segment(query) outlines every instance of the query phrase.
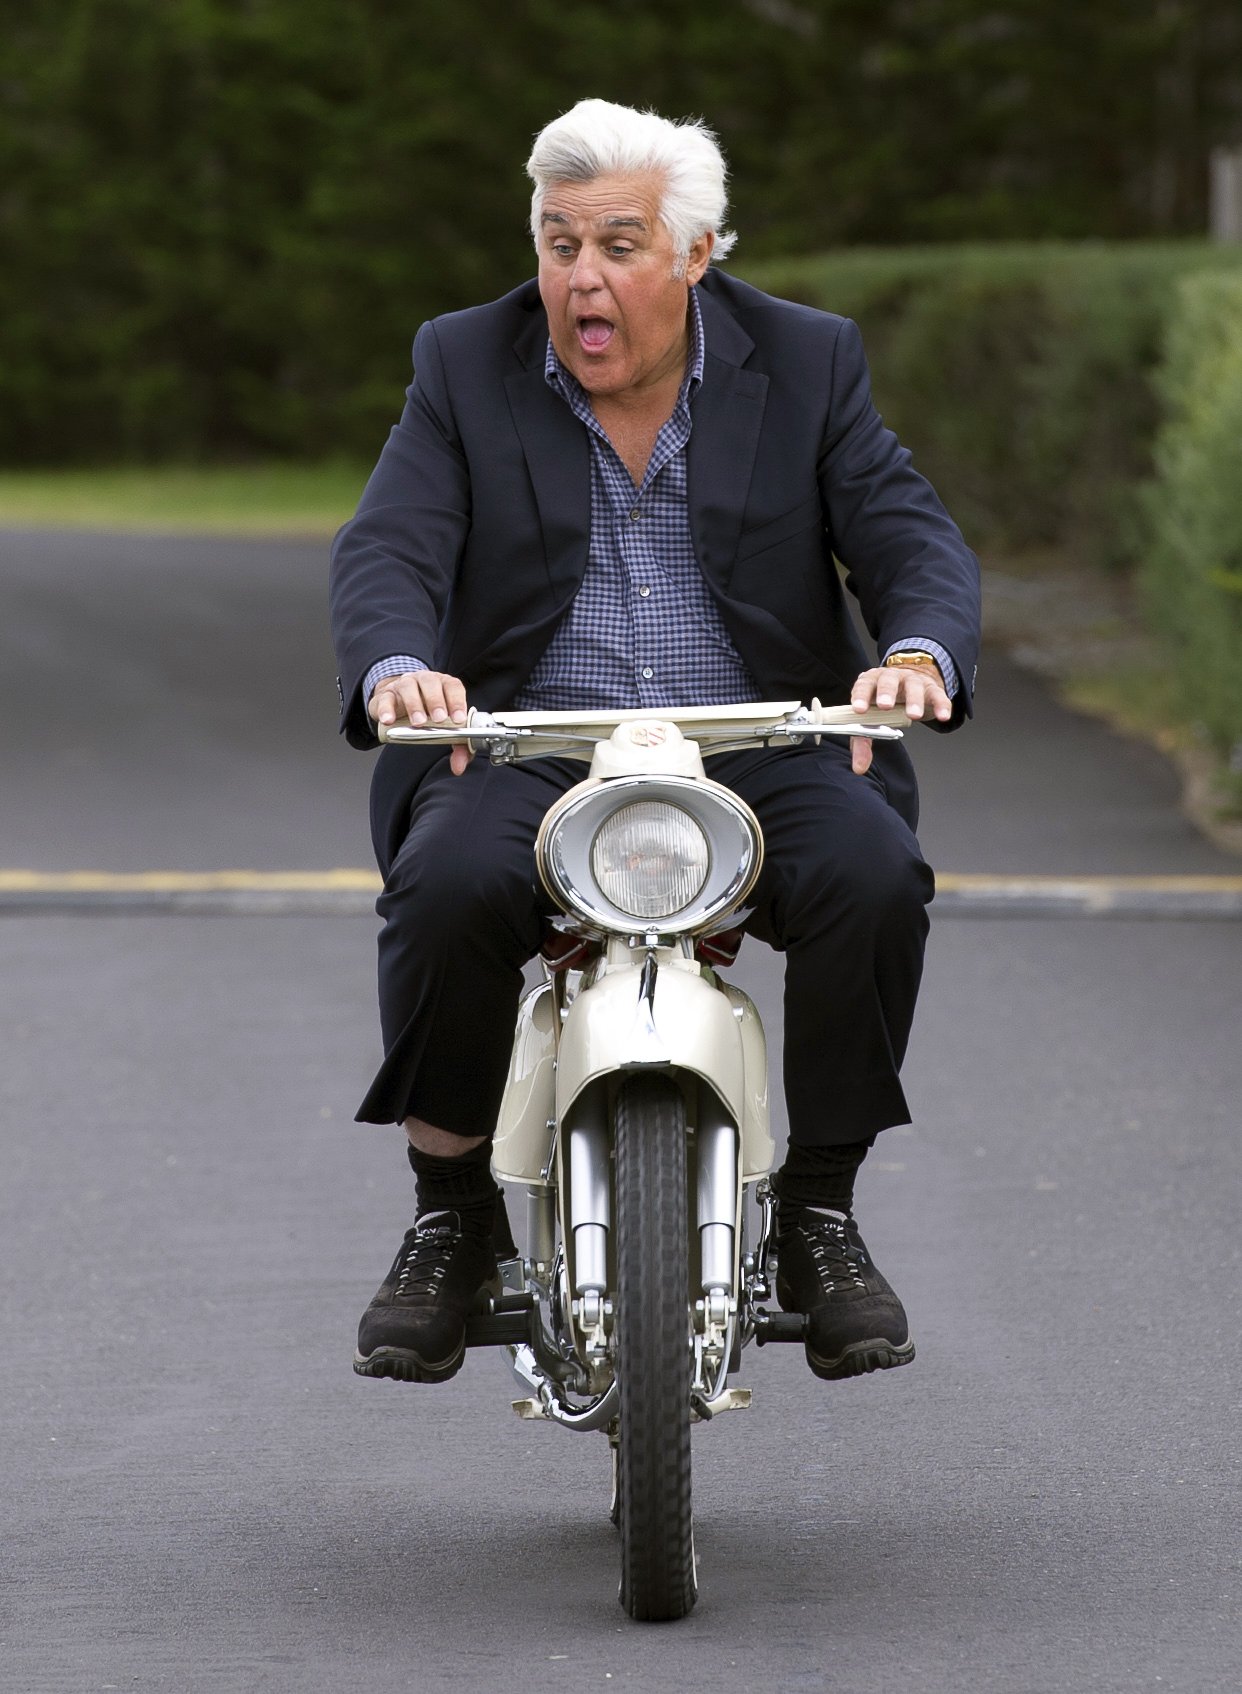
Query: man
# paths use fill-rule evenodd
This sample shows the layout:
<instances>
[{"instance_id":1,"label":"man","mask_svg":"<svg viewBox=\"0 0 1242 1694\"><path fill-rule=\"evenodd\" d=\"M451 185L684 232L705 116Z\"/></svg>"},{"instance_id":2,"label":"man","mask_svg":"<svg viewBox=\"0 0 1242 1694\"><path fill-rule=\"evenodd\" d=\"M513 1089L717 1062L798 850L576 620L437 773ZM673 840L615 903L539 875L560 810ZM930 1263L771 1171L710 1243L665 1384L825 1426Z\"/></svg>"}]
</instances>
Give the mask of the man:
<instances>
[{"instance_id":1,"label":"man","mask_svg":"<svg viewBox=\"0 0 1242 1694\"><path fill-rule=\"evenodd\" d=\"M673 706L792 697L894 706L945 730L969 715L978 633L978 564L932 491L873 409L858 331L848 321L773 299L708 267L726 254L724 164L710 131L590 99L548 125L529 159L539 283L422 326L405 411L333 553L332 599L345 733L355 746L374 746L376 723L463 721L467 709ZM488 1162L524 964L538 949L542 917L532 875L533 838L546 808L581 772L563 761L494 768L466 752L384 750L372 788L372 836L384 878L378 979L385 1058L359 1113L361 1121L404 1123L416 1185L416 1220L359 1328L357 1372L435 1382L455 1374L463 1355L466 1312L495 1274L496 1189ZM917 797L905 749L859 740L713 758L710 774L734 788L760 816L767 855L748 929L786 954L785 1084L791 1147L777 1178L781 1304L809 1315L807 1358L829 1380L906 1363L914 1354L902 1305L868 1256L852 1212L854 1175L878 1132L909 1117L898 1076L917 994L933 880L914 839ZM882 663L869 665L847 616L833 554L845 565Z\"/></svg>"}]
</instances>

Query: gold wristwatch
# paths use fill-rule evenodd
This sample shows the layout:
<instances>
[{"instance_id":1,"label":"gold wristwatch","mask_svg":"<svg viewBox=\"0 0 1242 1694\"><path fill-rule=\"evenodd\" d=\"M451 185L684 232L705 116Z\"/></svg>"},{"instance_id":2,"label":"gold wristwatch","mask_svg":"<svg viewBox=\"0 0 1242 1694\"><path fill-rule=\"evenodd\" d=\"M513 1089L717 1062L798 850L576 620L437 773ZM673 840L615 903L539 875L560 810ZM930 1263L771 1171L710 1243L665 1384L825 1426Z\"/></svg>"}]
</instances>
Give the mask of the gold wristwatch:
<instances>
[{"instance_id":1,"label":"gold wristwatch","mask_svg":"<svg viewBox=\"0 0 1242 1694\"><path fill-rule=\"evenodd\" d=\"M922 650L895 651L883 661L884 668L897 667L915 669L930 670L943 688L944 678L939 666L931 654Z\"/></svg>"}]
</instances>

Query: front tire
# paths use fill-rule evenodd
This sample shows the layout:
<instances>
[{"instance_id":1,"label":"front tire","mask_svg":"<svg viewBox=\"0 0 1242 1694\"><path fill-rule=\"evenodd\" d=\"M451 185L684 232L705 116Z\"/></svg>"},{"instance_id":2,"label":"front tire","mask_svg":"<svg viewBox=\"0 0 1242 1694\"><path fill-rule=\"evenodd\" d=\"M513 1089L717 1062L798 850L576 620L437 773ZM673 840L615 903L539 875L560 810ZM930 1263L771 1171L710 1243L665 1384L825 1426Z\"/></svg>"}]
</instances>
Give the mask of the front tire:
<instances>
[{"instance_id":1,"label":"front tire","mask_svg":"<svg viewBox=\"0 0 1242 1694\"><path fill-rule=\"evenodd\" d=\"M622 1550L621 1604L636 1621L667 1621L687 1615L697 1596L691 1498L690 1406L691 1360L688 1311L686 1134L684 1101L675 1082L663 1075L632 1075L620 1087L616 1110L617 1375L619 1384L619 1497Z\"/></svg>"}]
</instances>

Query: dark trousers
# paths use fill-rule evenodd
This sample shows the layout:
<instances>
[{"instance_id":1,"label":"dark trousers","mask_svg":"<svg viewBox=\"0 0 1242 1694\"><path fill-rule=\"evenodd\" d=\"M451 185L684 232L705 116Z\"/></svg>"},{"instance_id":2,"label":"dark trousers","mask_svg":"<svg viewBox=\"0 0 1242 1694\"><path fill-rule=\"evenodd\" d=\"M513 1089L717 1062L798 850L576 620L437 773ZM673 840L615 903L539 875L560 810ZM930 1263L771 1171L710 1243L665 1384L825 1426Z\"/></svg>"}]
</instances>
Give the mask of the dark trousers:
<instances>
[{"instance_id":1,"label":"dark trousers","mask_svg":"<svg viewBox=\"0 0 1242 1694\"><path fill-rule=\"evenodd\" d=\"M717 755L707 760L708 774L735 790L754 810L764 831L765 861L745 930L785 953L784 1079L791 1142L813 1146L851 1142L910 1119L899 1078L921 975L933 879L911 830L889 803L879 775L854 776L848 744L826 740L822 745ZM534 886L533 843L540 821L553 800L585 775L583 764L555 759L496 768L476 758L462 777L451 776L446 758L432 766L409 802L409 830L391 863L380 863L386 884L380 898L379 987L385 1059L358 1114L360 1121L392 1124L410 1116L462 1135L492 1133L507 1073L523 967L538 950L548 898Z\"/></svg>"}]
</instances>

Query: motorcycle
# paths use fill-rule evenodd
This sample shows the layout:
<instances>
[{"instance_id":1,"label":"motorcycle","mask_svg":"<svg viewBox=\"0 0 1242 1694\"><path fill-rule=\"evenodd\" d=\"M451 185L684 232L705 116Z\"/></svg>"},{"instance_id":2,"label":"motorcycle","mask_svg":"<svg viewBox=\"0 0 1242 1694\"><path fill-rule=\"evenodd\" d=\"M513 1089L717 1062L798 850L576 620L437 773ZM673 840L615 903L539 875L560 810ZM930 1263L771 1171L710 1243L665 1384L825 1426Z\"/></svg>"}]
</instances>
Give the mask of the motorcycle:
<instances>
[{"instance_id":1,"label":"motorcycle","mask_svg":"<svg viewBox=\"0 0 1242 1694\"><path fill-rule=\"evenodd\" d=\"M751 1405L751 1389L731 1383L748 1343L803 1342L805 1318L769 1309L775 1269L766 1043L752 999L719 974L734 960L763 855L761 827L747 804L707 775L703 755L827 735L899 739L908 719L900 708L856 712L813 701L648 711L469 713L466 725L380 728L390 745L465 745L497 762L552 756L589 760L589 774L549 808L534 847L538 876L556 908L542 949L543 979L523 996L493 1148L494 1176L526 1190L526 1252L517 1254L505 1222L500 1291L468 1320L467 1346L502 1346L524 1393L512 1405L519 1416L606 1435L612 1456L612 1520L621 1533L620 1603L636 1621L686 1616L698 1595L691 1494L691 1426ZM746 1193L753 1188L759 1225L752 1245Z\"/></svg>"}]
</instances>

